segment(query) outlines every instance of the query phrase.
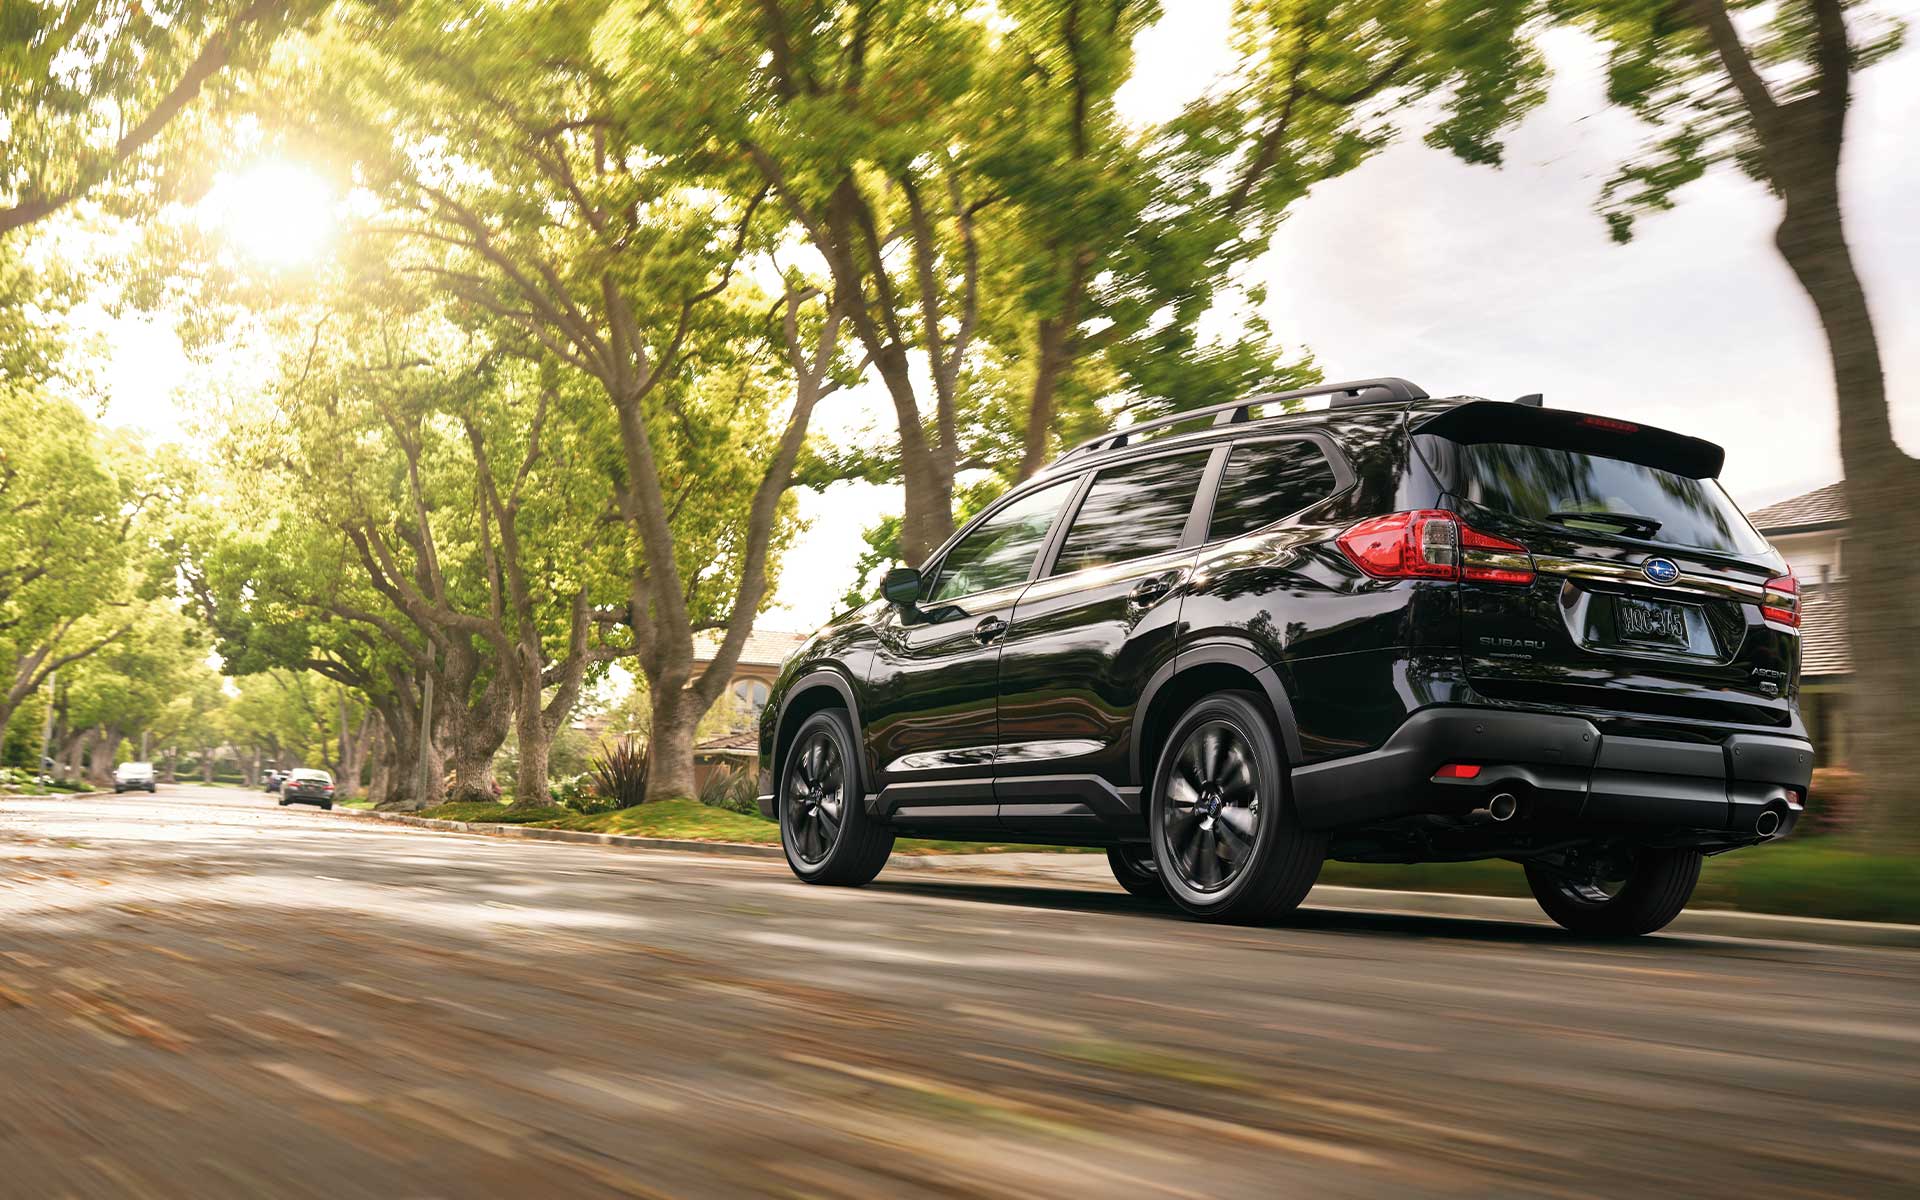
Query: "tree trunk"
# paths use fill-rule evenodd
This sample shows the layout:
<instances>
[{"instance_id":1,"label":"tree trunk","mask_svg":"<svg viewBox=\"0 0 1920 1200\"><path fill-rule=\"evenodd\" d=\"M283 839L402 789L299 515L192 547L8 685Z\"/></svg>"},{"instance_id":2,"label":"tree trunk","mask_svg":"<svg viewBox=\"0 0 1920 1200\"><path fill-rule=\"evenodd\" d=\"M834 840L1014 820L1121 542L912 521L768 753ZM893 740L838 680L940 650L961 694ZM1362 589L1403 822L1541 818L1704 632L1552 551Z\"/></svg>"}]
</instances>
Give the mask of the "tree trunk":
<instances>
[{"instance_id":1,"label":"tree trunk","mask_svg":"<svg viewBox=\"0 0 1920 1200\"><path fill-rule=\"evenodd\" d=\"M203 785L211 786L213 784L216 764L215 757L215 751L213 747L203 745L200 764L200 774Z\"/></svg>"},{"instance_id":2,"label":"tree trunk","mask_svg":"<svg viewBox=\"0 0 1920 1200\"><path fill-rule=\"evenodd\" d=\"M649 773L646 795L648 801L691 797L695 795L693 760L694 737L702 712L697 694L687 687L654 690L649 746Z\"/></svg>"},{"instance_id":3,"label":"tree trunk","mask_svg":"<svg viewBox=\"0 0 1920 1200\"><path fill-rule=\"evenodd\" d=\"M1830 176L1816 184L1787 190L1787 209L1775 241L1817 310L1829 347L1834 376L1849 517L1866 552L1849 556L1847 582L1853 678L1851 752L1866 780L1869 802L1857 835L1861 844L1881 851L1920 852L1920 710L1911 691L1920 681L1920 523L1920 464L1901 450L1892 435L1883 371L1868 303L1844 235L1837 178Z\"/></svg>"},{"instance_id":4,"label":"tree trunk","mask_svg":"<svg viewBox=\"0 0 1920 1200\"><path fill-rule=\"evenodd\" d=\"M88 734L83 730L70 733L64 757L64 766L61 776L64 781L79 782L84 778L84 757L89 739Z\"/></svg>"},{"instance_id":5,"label":"tree trunk","mask_svg":"<svg viewBox=\"0 0 1920 1200\"><path fill-rule=\"evenodd\" d=\"M113 783L118 748L125 737L117 726L97 727L89 762L92 782L101 787L110 787Z\"/></svg>"},{"instance_id":6,"label":"tree trunk","mask_svg":"<svg viewBox=\"0 0 1920 1200\"><path fill-rule=\"evenodd\" d=\"M522 696L516 712L515 733L518 744L518 762L515 778L514 808L550 806L553 802L549 790L549 758L553 738L547 728L541 708L537 674L530 685L532 697Z\"/></svg>"},{"instance_id":7,"label":"tree trunk","mask_svg":"<svg viewBox=\"0 0 1920 1200\"><path fill-rule=\"evenodd\" d=\"M954 531L953 513L954 472L945 468L932 450L910 455L902 450L902 479L904 498L901 532L901 552L905 563L919 567Z\"/></svg>"}]
</instances>

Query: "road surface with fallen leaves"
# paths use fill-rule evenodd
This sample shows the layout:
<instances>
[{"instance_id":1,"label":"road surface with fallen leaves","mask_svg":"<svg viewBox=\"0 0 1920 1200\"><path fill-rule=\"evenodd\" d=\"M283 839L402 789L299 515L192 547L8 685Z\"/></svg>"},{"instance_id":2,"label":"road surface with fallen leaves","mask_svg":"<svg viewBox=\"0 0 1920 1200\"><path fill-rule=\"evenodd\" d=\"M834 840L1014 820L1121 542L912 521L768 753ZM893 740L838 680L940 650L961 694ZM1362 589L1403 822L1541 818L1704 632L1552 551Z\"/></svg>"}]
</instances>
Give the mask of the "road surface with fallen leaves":
<instances>
[{"instance_id":1,"label":"road surface with fallen leaves","mask_svg":"<svg viewBox=\"0 0 1920 1200\"><path fill-rule=\"evenodd\" d=\"M898 873L860 891L805 887L776 862L434 834L277 805L256 792L163 786L158 796L0 801L0 1197L570 1197L574 1196L1025 1197L1913 1196L1920 1169L1920 952L1667 936L1632 945L1581 944L1543 926L1308 911L1286 929L1207 928L1117 890Z\"/></svg>"}]
</instances>

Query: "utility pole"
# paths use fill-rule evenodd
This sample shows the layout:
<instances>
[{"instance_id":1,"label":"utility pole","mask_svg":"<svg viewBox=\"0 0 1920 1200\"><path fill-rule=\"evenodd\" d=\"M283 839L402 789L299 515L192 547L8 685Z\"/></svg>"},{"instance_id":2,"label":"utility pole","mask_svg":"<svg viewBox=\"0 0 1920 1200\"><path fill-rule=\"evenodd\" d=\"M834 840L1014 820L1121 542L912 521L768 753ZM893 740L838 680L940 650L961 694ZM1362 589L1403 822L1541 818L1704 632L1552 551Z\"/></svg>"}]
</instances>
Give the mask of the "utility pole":
<instances>
[{"instance_id":1,"label":"utility pole","mask_svg":"<svg viewBox=\"0 0 1920 1200\"><path fill-rule=\"evenodd\" d=\"M418 758L416 795L422 803L429 794L430 769L429 754L433 708L434 678L430 671L424 674L424 681Z\"/></svg>"}]
</instances>

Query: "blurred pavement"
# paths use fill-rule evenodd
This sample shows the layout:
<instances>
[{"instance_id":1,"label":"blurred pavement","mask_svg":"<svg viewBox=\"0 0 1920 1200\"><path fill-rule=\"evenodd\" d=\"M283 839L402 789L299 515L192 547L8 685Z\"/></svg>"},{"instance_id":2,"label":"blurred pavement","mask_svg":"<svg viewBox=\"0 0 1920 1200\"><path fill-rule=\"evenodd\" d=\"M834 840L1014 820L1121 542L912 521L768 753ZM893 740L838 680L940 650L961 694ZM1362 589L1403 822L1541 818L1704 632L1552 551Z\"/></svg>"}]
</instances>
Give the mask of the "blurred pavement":
<instances>
[{"instance_id":1,"label":"blurred pavement","mask_svg":"<svg viewBox=\"0 0 1920 1200\"><path fill-rule=\"evenodd\" d=\"M280 808L260 792L163 786L160 795L0 802L0 1196L1329 1196L1912 1195L1920 1155L1920 952L1668 935L1631 946L1582 945L1543 925L1316 910L1284 930L1196 926L1097 881L1025 882L947 871L894 871L860 892L805 888L779 863L434 834Z\"/></svg>"}]
</instances>

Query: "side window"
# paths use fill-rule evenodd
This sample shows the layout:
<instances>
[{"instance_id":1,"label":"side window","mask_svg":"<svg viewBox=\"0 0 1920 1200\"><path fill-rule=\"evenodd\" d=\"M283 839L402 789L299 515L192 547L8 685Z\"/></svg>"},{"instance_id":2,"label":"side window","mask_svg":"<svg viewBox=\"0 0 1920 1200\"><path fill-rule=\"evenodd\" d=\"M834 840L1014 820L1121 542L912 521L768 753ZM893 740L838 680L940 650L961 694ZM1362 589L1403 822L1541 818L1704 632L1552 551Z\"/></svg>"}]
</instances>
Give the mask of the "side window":
<instances>
[{"instance_id":1,"label":"side window","mask_svg":"<svg viewBox=\"0 0 1920 1200\"><path fill-rule=\"evenodd\" d=\"M1065 538L1052 572L1057 575L1149 555L1176 548L1181 540L1208 456L1202 453L1159 458L1099 471Z\"/></svg>"},{"instance_id":2,"label":"side window","mask_svg":"<svg viewBox=\"0 0 1920 1200\"><path fill-rule=\"evenodd\" d=\"M1300 511L1332 494L1336 485L1336 475L1320 447L1310 440L1243 443L1234 447L1221 479L1208 531L1208 541L1238 536L1271 524Z\"/></svg>"},{"instance_id":3,"label":"side window","mask_svg":"<svg viewBox=\"0 0 1920 1200\"><path fill-rule=\"evenodd\" d=\"M1054 518L1079 480L1073 479L1046 487L1003 506L965 534L948 552L939 567L937 579L927 599L931 602L941 602L1025 581Z\"/></svg>"}]
</instances>

